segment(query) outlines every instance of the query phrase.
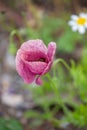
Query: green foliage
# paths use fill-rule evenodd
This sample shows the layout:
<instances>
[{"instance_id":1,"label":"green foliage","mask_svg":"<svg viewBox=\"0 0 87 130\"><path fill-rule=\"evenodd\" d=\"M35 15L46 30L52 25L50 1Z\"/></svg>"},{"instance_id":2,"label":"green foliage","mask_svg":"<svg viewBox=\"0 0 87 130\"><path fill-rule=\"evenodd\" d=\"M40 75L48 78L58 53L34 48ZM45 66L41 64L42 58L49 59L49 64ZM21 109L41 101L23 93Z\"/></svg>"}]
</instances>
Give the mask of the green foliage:
<instances>
[{"instance_id":1,"label":"green foliage","mask_svg":"<svg viewBox=\"0 0 87 130\"><path fill-rule=\"evenodd\" d=\"M75 95L76 98L77 96L76 101L77 99L77 104L74 111L73 112L69 111L65 118L66 121L75 125L76 126L83 127L87 125L87 113L86 115L87 107L87 70L86 72L87 68L87 64L86 55L87 51L85 50L84 49L82 56L82 60L81 58L80 64L79 62L77 66L73 61L72 64L72 65L70 69L70 73L72 77L73 81L73 86L75 91L74 92L73 99Z\"/></svg>"},{"instance_id":2,"label":"green foliage","mask_svg":"<svg viewBox=\"0 0 87 130\"><path fill-rule=\"evenodd\" d=\"M57 45L58 51L62 51L63 53L65 52L70 53L74 51L77 43L81 43L82 39L82 37L79 33L75 32L72 31L70 27L68 27L68 21L64 20L64 17L59 18L51 17L46 17L43 19L42 26L40 27L35 28L31 27L27 28L25 26L24 33L26 37L26 39L42 39L45 43L47 46L49 42L53 41L57 43Z\"/></svg>"},{"instance_id":3,"label":"green foliage","mask_svg":"<svg viewBox=\"0 0 87 130\"><path fill-rule=\"evenodd\" d=\"M75 89L77 90L77 95L81 97L78 98L81 98L79 99L85 103L87 103L87 77L86 79L87 75L87 71L86 73L85 68L83 62L82 64L78 64L77 67L74 63L74 65L72 65L70 72L71 70L71 74L74 82ZM86 65L87 67L87 64L85 64Z\"/></svg>"},{"instance_id":4,"label":"green foliage","mask_svg":"<svg viewBox=\"0 0 87 130\"><path fill-rule=\"evenodd\" d=\"M76 44L79 40L80 42L81 37L78 33L74 32L74 34L69 28L67 29L66 29L64 33L59 37L58 43L58 47L59 51L70 53L74 51L75 49Z\"/></svg>"},{"instance_id":5,"label":"green foliage","mask_svg":"<svg viewBox=\"0 0 87 130\"><path fill-rule=\"evenodd\" d=\"M19 121L18 121L14 119L10 119L0 118L0 130L23 130L22 127L22 126Z\"/></svg>"},{"instance_id":6,"label":"green foliage","mask_svg":"<svg viewBox=\"0 0 87 130\"><path fill-rule=\"evenodd\" d=\"M31 27L27 28L25 28L25 33L28 39L36 39L40 38L41 39L47 44L51 41L55 41L55 39L53 35L56 35L55 33L57 32L55 31L60 31L57 29L61 29L60 28L64 22L65 21L63 21L60 19L47 17L43 19L43 22L41 27L39 28L35 28L35 29ZM55 36L58 37L58 36L59 35Z\"/></svg>"},{"instance_id":7,"label":"green foliage","mask_svg":"<svg viewBox=\"0 0 87 130\"><path fill-rule=\"evenodd\" d=\"M51 70L54 70L49 73L51 74L46 74L44 78L43 77L44 83L42 86L32 87L32 86L30 87L29 85L31 92L32 90L33 95L33 99L36 105L40 107L41 109L41 113L39 110L39 112L35 110L29 111L28 110L25 114L26 117L31 119L34 118L32 119L42 120L42 122L46 120L52 123L54 126L59 127L60 121L60 119L56 119L55 114L56 116L56 114L60 109L61 107L66 115L67 111L68 113L68 111L65 105L65 102L67 102L65 98L63 100L62 98L62 94L64 94L64 90L66 90L65 94L68 90L69 92L68 87L68 83L66 81L68 80L64 73L64 71L62 67L63 66L58 65L58 68L57 66L57 62L56 60L53 66L53 69ZM53 105L54 103L54 108L52 110L50 109L51 105ZM67 67L67 64L65 62L63 63L66 64ZM60 61L62 60L58 60L58 62ZM62 77L60 76L62 73ZM63 80L64 82L61 81ZM65 89L66 88L68 89Z\"/></svg>"},{"instance_id":8,"label":"green foliage","mask_svg":"<svg viewBox=\"0 0 87 130\"><path fill-rule=\"evenodd\" d=\"M79 127L83 127L87 125L87 112L86 114L87 109L87 105L84 105L82 104L78 106L77 109L73 112L69 112L66 117L67 118L63 120L67 120L67 122L74 124L74 125Z\"/></svg>"},{"instance_id":9,"label":"green foliage","mask_svg":"<svg viewBox=\"0 0 87 130\"><path fill-rule=\"evenodd\" d=\"M45 42L47 44L51 41L55 41L56 43L59 33L61 33L62 25L65 25L65 21L61 20L63 19L53 18L48 18L50 17L46 18L45 17L42 28L40 30L40 35L42 36L40 36Z\"/></svg>"},{"instance_id":10,"label":"green foliage","mask_svg":"<svg viewBox=\"0 0 87 130\"><path fill-rule=\"evenodd\" d=\"M41 123L45 120L52 122L53 125L57 127L58 127L67 122L72 124L75 126L83 127L84 126L87 124L87 113L86 115L87 107L87 83L86 76L87 78L87 73L85 70L83 59L85 58L83 53L83 56L81 62L76 65L74 61L72 59L71 62L71 66L67 66L69 65L64 61L61 59L56 60L53 65L52 71L44 77L43 78L44 82L43 86L39 87L40 86L31 88L33 87L32 86L30 87L33 93L33 97L35 104L41 108L41 111L37 111L33 110L31 111L27 111L26 116L26 117L31 118L38 120L41 120L40 124ZM61 107L64 113L63 118L59 119L54 116L59 112L59 111ZM62 65L63 64L68 70L68 76L66 76L66 72L63 68ZM67 104L73 107L73 111L67 108L66 104ZM51 105L52 105L55 104L55 107L52 109L50 109ZM85 65L87 65L86 63L85 61ZM60 64L61 62L62 64ZM85 102L85 106L84 104Z\"/></svg>"},{"instance_id":11,"label":"green foliage","mask_svg":"<svg viewBox=\"0 0 87 130\"><path fill-rule=\"evenodd\" d=\"M19 36L19 37L21 44L24 40L22 40L23 38L26 40L24 41L31 39L42 39L45 43L47 46L49 42L53 41L57 43L58 52L59 51L61 51L63 53L71 53L75 50L77 43L78 43L82 44L87 45L83 43L85 43L87 41L83 39L86 39L86 35L82 40L82 36L77 32L73 32L70 27L69 28L68 22L65 18L65 15L60 18L52 17L44 17L41 25L39 28L38 26L34 28L35 27L29 26L30 27L25 27L25 28L21 30L23 31L19 30L14 30L11 32L10 39L10 44L11 42L10 48L10 52L14 54L16 50L15 48L15 44L14 39L13 40L15 34Z\"/></svg>"}]
</instances>

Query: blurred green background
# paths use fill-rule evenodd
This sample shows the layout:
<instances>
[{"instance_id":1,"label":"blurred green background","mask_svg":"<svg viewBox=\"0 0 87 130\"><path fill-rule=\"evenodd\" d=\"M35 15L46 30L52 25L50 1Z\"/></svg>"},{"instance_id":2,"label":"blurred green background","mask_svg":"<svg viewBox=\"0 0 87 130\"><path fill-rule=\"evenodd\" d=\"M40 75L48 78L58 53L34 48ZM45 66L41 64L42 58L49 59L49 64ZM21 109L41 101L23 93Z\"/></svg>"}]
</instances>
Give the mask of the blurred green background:
<instances>
[{"instance_id":1,"label":"blurred green background","mask_svg":"<svg viewBox=\"0 0 87 130\"><path fill-rule=\"evenodd\" d=\"M77 15L82 12L87 13L87 0L21 0L21 2L17 0L0 0L0 130L49 130L87 130L87 32L82 35L77 32L73 32L71 28L68 23L72 14L76 14ZM52 68L49 73L42 77L44 82L42 86L35 86L34 84L26 85L17 73L15 67L15 59L16 53L19 48L23 42L30 39L42 39L47 46L50 41L56 42L57 46L56 54L55 55L55 59Z\"/></svg>"}]
</instances>

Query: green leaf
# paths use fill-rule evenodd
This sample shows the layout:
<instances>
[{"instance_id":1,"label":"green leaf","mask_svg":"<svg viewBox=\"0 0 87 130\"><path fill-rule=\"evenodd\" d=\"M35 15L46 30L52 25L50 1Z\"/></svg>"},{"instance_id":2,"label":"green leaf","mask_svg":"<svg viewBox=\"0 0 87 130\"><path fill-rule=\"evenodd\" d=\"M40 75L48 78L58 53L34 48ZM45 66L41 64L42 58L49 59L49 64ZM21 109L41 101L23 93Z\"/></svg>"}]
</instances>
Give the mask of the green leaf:
<instances>
[{"instance_id":1,"label":"green leaf","mask_svg":"<svg viewBox=\"0 0 87 130\"><path fill-rule=\"evenodd\" d=\"M0 118L0 130L23 130L22 126L19 121L18 121L15 119L10 119Z\"/></svg>"}]
</instances>

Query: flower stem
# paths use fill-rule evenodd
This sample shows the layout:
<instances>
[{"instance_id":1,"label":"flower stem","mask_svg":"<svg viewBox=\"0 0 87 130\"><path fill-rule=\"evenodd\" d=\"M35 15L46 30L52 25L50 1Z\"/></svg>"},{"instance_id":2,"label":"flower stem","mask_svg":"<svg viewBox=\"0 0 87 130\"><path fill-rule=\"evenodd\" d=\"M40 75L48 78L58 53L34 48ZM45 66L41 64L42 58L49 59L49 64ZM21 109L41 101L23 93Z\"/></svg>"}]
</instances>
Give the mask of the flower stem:
<instances>
[{"instance_id":1,"label":"flower stem","mask_svg":"<svg viewBox=\"0 0 87 130\"><path fill-rule=\"evenodd\" d=\"M64 64L67 69L70 70L70 66L62 59L61 58L56 60L55 61L53 65L54 68L56 64L60 62L60 63Z\"/></svg>"}]
</instances>

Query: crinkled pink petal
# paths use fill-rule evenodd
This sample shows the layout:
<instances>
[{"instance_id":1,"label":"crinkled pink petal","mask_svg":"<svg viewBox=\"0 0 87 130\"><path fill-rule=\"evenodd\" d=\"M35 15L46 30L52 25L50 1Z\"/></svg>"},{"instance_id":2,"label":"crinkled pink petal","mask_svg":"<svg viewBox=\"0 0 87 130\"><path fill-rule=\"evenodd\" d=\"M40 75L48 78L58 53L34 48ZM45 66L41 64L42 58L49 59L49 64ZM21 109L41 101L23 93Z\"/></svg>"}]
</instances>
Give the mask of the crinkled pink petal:
<instances>
[{"instance_id":1,"label":"crinkled pink petal","mask_svg":"<svg viewBox=\"0 0 87 130\"><path fill-rule=\"evenodd\" d=\"M32 73L31 72L26 66L24 71L23 69L23 74L20 76L24 79L25 83L32 83L34 80L36 75L35 75Z\"/></svg>"},{"instance_id":2,"label":"crinkled pink petal","mask_svg":"<svg viewBox=\"0 0 87 130\"><path fill-rule=\"evenodd\" d=\"M42 81L39 75L38 77L37 77L35 82L37 83L35 84L42 85L43 82Z\"/></svg>"},{"instance_id":3,"label":"crinkled pink petal","mask_svg":"<svg viewBox=\"0 0 87 130\"><path fill-rule=\"evenodd\" d=\"M39 61L48 62L48 58L47 55L41 52L22 52L24 51L20 49L21 53L22 51L21 55L21 59L24 61L32 62L35 61Z\"/></svg>"},{"instance_id":4,"label":"crinkled pink petal","mask_svg":"<svg viewBox=\"0 0 87 130\"><path fill-rule=\"evenodd\" d=\"M36 75L31 72L30 71L26 64L24 63L23 62L20 57L20 51L18 51L16 58L16 69L20 76L23 78L26 83L32 83L33 82Z\"/></svg>"},{"instance_id":5,"label":"crinkled pink petal","mask_svg":"<svg viewBox=\"0 0 87 130\"><path fill-rule=\"evenodd\" d=\"M23 43L21 47L21 49L23 49L25 51L30 53L31 52L40 52L46 54L47 54L47 48L43 42L44 41L38 39L36 40L30 40L26 42Z\"/></svg>"},{"instance_id":6,"label":"crinkled pink petal","mask_svg":"<svg viewBox=\"0 0 87 130\"><path fill-rule=\"evenodd\" d=\"M56 43L54 42L50 42L48 46L48 53L47 53L49 61L47 66L44 70L42 74L39 76L37 77L36 82L39 86L40 85L42 84L42 81L40 77L41 77L41 75L43 75L47 73L50 69L52 65L54 56L56 49Z\"/></svg>"},{"instance_id":7,"label":"crinkled pink petal","mask_svg":"<svg viewBox=\"0 0 87 130\"><path fill-rule=\"evenodd\" d=\"M40 75L44 70L47 66L47 63L38 61L39 62L26 62L26 64L30 71L34 74Z\"/></svg>"},{"instance_id":8,"label":"crinkled pink petal","mask_svg":"<svg viewBox=\"0 0 87 130\"><path fill-rule=\"evenodd\" d=\"M48 45L48 50L47 54L49 59L49 61L53 61L54 56L56 49L56 43L54 42L50 42Z\"/></svg>"},{"instance_id":9,"label":"crinkled pink petal","mask_svg":"<svg viewBox=\"0 0 87 130\"><path fill-rule=\"evenodd\" d=\"M48 46L48 50L47 54L48 58L48 64L46 68L45 69L42 74L43 74L47 73L50 69L52 65L54 56L56 49L56 43L54 42L50 42Z\"/></svg>"}]
</instances>

